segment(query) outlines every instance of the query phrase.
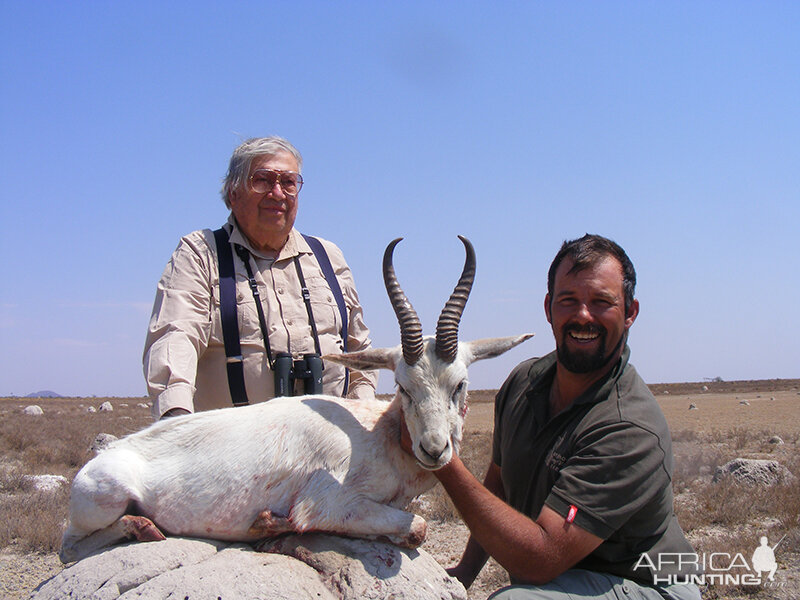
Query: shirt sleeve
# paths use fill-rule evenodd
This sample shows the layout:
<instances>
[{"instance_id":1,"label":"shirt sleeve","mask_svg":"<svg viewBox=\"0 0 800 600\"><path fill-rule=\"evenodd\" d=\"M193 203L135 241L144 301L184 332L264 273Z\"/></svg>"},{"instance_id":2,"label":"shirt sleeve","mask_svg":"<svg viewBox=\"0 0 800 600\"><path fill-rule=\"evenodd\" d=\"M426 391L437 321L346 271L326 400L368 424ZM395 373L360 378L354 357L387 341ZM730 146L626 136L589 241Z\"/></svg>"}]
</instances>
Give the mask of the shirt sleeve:
<instances>
[{"instance_id":1,"label":"shirt sleeve","mask_svg":"<svg viewBox=\"0 0 800 600\"><path fill-rule=\"evenodd\" d=\"M352 273L340 249L333 244L327 243L327 248L334 272L340 285L348 313L348 337L346 351L351 352L367 349L372 345L369 336L369 330L364 320L362 309ZM378 371L374 370L363 371L351 370L347 398L373 398L377 387Z\"/></svg>"},{"instance_id":2,"label":"shirt sleeve","mask_svg":"<svg viewBox=\"0 0 800 600\"><path fill-rule=\"evenodd\" d=\"M545 502L551 508L565 517L571 504L579 508L574 522L589 532L606 539L653 499L654 495L659 493L670 478L664 466L665 453L656 434L630 422L621 421L597 426L588 431L576 443L576 448L560 471L559 476Z\"/></svg>"},{"instance_id":3,"label":"shirt sleeve","mask_svg":"<svg viewBox=\"0 0 800 600\"><path fill-rule=\"evenodd\" d=\"M208 248L201 233L197 232L182 239L167 265L158 284L152 313L146 337L143 360L144 374L149 395L153 403L153 415L158 418L172 408L182 408L192 412L198 359L207 346L211 332L213 299Z\"/></svg>"}]
</instances>

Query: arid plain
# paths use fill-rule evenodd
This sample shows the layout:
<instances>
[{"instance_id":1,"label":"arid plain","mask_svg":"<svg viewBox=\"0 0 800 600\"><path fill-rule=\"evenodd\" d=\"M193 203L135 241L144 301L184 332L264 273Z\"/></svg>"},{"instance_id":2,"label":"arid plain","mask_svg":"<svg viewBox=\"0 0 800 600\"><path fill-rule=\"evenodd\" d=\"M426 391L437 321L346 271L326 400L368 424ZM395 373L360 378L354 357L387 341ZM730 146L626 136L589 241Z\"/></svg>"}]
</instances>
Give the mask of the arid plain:
<instances>
[{"instance_id":1,"label":"arid plain","mask_svg":"<svg viewBox=\"0 0 800 600\"><path fill-rule=\"evenodd\" d=\"M699 553L726 553L750 559L761 535L767 535L772 545L781 540L774 553L779 567L774 582L759 586L710 584L704 591L704 598L743 598L793 600L800 598L800 485L786 481L770 486L745 486L731 481L711 482L716 468L737 457L776 460L800 477L800 380L765 380L651 385L670 425L674 441L676 510L682 526ZM54 491L39 491L29 475L59 475L69 480L92 455L89 448L96 435L102 432L119 436L138 430L152 421L142 398L0 398L0 598L25 599L37 585L62 569L56 555L62 524L66 516L68 491L64 485ZM456 562L469 534L444 493L437 487L416 501L412 507L430 521L430 535L423 547L446 567ZM476 475L482 477L490 456L494 391L471 391L462 457ZM507 581L504 571L491 561L470 590L470 599L484 598ZM23 414L24 407L35 404L43 408L40 417ZM89 412L108 400L114 411Z\"/></svg>"}]
</instances>

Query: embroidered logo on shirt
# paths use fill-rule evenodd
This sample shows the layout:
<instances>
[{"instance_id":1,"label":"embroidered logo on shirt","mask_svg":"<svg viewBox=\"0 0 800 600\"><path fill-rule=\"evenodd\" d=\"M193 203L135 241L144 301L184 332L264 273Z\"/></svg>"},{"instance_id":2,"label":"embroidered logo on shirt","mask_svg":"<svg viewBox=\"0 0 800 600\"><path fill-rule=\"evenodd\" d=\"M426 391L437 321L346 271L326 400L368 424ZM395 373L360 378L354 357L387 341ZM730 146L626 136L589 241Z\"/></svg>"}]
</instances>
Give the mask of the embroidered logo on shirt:
<instances>
[{"instance_id":1,"label":"embroidered logo on shirt","mask_svg":"<svg viewBox=\"0 0 800 600\"><path fill-rule=\"evenodd\" d=\"M551 446L551 448L546 456L545 463L555 477L557 476L567 461L567 457L571 454L569 444L569 442L565 442L565 438L567 438L567 434L563 431L562 433Z\"/></svg>"},{"instance_id":2,"label":"embroidered logo on shirt","mask_svg":"<svg viewBox=\"0 0 800 600\"><path fill-rule=\"evenodd\" d=\"M551 449L546 458L545 462L548 468L556 474L558 474L566 462L567 458L558 452L554 448Z\"/></svg>"}]
</instances>

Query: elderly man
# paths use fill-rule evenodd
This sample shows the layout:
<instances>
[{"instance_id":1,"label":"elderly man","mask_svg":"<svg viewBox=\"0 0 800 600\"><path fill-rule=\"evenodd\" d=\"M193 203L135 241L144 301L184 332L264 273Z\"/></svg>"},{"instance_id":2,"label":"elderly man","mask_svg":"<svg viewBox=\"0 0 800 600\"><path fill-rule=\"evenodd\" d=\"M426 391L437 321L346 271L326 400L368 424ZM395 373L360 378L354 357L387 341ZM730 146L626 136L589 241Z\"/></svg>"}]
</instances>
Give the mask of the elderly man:
<instances>
[{"instance_id":1,"label":"elderly man","mask_svg":"<svg viewBox=\"0 0 800 600\"><path fill-rule=\"evenodd\" d=\"M693 570L675 559L679 554L689 561L695 556L673 513L671 439L665 419L654 398L629 361L628 333L638 314L640 305L634 297L635 271L623 248L601 236L588 235L564 244L550 267L544 309L556 340L556 351L542 358L524 361L511 373L496 397L493 455L483 486L472 476L457 456L436 473L472 532L461 562L449 571L469 587L491 554L509 573L513 585L494 594L497 599L649 598L700 599L696 585L684 585Z\"/></svg>"},{"instance_id":2,"label":"elderly man","mask_svg":"<svg viewBox=\"0 0 800 600\"><path fill-rule=\"evenodd\" d=\"M302 156L290 142L278 137L248 139L233 152L221 195L231 214L222 229L196 231L182 238L159 281L144 351L144 372L155 418L268 400L278 394L285 395L310 390L352 397L375 396L376 372L346 372L342 366L319 361L319 356L363 349L371 345L352 275L339 248L328 241L301 235L294 227L302 183Z\"/></svg>"}]
</instances>

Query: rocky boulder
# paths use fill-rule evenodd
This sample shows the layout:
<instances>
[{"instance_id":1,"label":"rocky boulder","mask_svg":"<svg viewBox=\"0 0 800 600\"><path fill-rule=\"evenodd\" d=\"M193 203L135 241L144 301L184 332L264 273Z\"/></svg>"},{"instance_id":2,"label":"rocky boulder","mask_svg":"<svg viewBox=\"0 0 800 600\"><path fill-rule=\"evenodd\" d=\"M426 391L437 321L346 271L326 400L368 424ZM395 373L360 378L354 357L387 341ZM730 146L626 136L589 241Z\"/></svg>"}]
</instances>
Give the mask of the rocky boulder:
<instances>
[{"instance_id":1,"label":"rocky boulder","mask_svg":"<svg viewBox=\"0 0 800 600\"><path fill-rule=\"evenodd\" d=\"M69 481L64 476L58 475L27 475L23 477L23 481L32 487L36 491L47 493L56 491L69 485Z\"/></svg>"},{"instance_id":2,"label":"rocky boulder","mask_svg":"<svg viewBox=\"0 0 800 600\"><path fill-rule=\"evenodd\" d=\"M92 452L96 455L109 447L111 443L112 443L118 439L117 437L111 434L105 433L99 433L94 439L89 449Z\"/></svg>"},{"instance_id":3,"label":"rocky boulder","mask_svg":"<svg viewBox=\"0 0 800 600\"><path fill-rule=\"evenodd\" d=\"M790 483L796 480L795 476L784 466L774 460L754 459L736 458L717 468L713 477L713 482L717 482L731 476L737 482L754 485L774 485L780 483Z\"/></svg>"},{"instance_id":4,"label":"rocky boulder","mask_svg":"<svg viewBox=\"0 0 800 600\"><path fill-rule=\"evenodd\" d=\"M197 539L173 537L161 542L134 543L113 547L76 563L42 584L31 596L31 600L81 599L110 600L189 598L193 600L286 599L342 600L400 598L411 600L419 599L466 600L467 593L458 581L449 577L442 567L422 549L410 550L383 543L352 539L323 534L305 534L285 537L263 544L258 552L248 545Z\"/></svg>"}]
</instances>

